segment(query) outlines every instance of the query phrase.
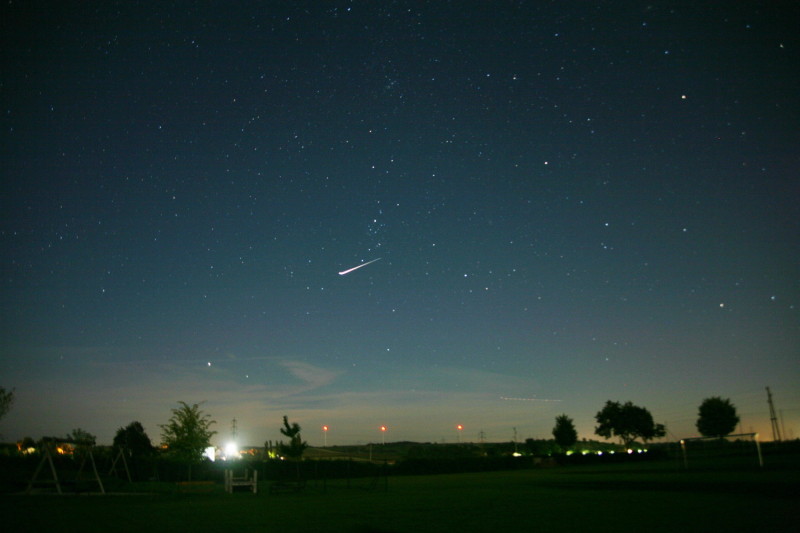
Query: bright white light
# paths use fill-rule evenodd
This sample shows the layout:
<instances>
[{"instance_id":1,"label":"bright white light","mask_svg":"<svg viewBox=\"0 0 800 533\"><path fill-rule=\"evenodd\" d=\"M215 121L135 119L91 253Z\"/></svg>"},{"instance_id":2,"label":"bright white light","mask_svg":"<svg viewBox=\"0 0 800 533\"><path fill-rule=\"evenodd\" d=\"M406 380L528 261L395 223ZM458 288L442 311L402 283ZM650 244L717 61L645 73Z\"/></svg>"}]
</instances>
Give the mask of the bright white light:
<instances>
[{"instance_id":1,"label":"bright white light","mask_svg":"<svg viewBox=\"0 0 800 533\"><path fill-rule=\"evenodd\" d=\"M235 442L228 442L225 446L225 456L226 460L229 459L235 459L240 457L238 452L238 448Z\"/></svg>"},{"instance_id":2,"label":"bright white light","mask_svg":"<svg viewBox=\"0 0 800 533\"><path fill-rule=\"evenodd\" d=\"M211 460L212 462L215 461L215 448L213 446L205 448L204 452L204 456Z\"/></svg>"}]
</instances>

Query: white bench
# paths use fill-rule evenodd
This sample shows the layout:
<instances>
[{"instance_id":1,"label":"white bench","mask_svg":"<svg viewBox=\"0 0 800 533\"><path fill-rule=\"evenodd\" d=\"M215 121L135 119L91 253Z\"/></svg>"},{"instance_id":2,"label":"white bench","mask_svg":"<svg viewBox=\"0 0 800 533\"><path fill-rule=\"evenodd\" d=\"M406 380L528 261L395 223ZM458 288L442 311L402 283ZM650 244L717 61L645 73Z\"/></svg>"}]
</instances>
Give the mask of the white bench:
<instances>
[{"instance_id":1,"label":"white bench","mask_svg":"<svg viewBox=\"0 0 800 533\"><path fill-rule=\"evenodd\" d=\"M233 469L227 469L224 471L225 475L225 491L232 494L234 487L238 487L242 486L247 487L255 494L257 494L258 482L258 472L255 470L252 471L245 469L243 476L235 476Z\"/></svg>"}]
</instances>

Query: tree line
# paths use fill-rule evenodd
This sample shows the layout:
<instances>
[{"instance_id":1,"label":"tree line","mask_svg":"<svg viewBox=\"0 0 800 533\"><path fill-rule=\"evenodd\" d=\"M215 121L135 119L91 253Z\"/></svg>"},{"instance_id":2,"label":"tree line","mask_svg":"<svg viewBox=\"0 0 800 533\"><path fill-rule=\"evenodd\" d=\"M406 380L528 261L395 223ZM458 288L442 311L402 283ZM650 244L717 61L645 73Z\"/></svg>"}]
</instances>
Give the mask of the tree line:
<instances>
[{"instance_id":1,"label":"tree line","mask_svg":"<svg viewBox=\"0 0 800 533\"><path fill-rule=\"evenodd\" d=\"M615 401L607 401L605 405L595 416L596 423L595 434L607 439L618 438L625 448L629 448L638 438L645 442L665 436L667 430L663 424L655 423L651 414L646 408L635 405L629 401L623 404ZM706 437L724 437L732 432L740 420L735 407L729 400L717 396L704 399L698 410L698 418L695 425L700 434ZM565 414L556 417L556 423L552 433L557 444L564 449L570 449L577 441L577 434L572 419Z\"/></svg>"},{"instance_id":2,"label":"tree line","mask_svg":"<svg viewBox=\"0 0 800 533\"><path fill-rule=\"evenodd\" d=\"M192 466L201 462L206 448L210 446L210 440L217 432L210 428L216 422L196 404L191 405L181 401L178 407L172 409L170 418L166 424L160 425L161 433L162 451L166 456L186 465L190 479ZM629 401L624 403L609 400L595 416L596 423L595 434L608 439L617 438L624 447L629 448L637 439L646 442L664 436L667 430L663 424L656 423L648 410ZM740 421L736 408L730 400L715 396L705 399L699 407L696 428L704 437L722 437L731 433ZM146 457L155 453L156 449L152 444L141 423L135 421L117 430L112 446L124 450L132 457ZM287 445L280 441L277 445L280 455L298 461L309 444L301 439L301 425L291 422L284 415L281 433L289 439ZM557 445L563 450L568 450L577 443L578 435L572 419L564 413L556 417L552 434ZM14 391L0 387L0 419L8 412L14 402ZM96 437L81 429L75 429L66 440L85 445L94 445Z\"/></svg>"}]
</instances>

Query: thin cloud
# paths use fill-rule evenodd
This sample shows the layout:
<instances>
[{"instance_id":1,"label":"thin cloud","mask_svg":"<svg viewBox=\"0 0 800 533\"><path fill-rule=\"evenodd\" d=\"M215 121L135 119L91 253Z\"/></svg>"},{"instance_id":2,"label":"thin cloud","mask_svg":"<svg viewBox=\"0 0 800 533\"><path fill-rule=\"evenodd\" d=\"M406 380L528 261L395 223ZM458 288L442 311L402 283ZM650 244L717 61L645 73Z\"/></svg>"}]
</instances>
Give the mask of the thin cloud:
<instances>
[{"instance_id":1,"label":"thin cloud","mask_svg":"<svg viewBox=\"0 0 800 533\"><path fill-rule=\"evenodd\" d=\"M334 381L341 373L299 361L288 360L278 363L283 367L295 378L301 381L303 385L302 389L298 392L303 392L317 389L328 385Z\"/></svg>"}]
</instances>

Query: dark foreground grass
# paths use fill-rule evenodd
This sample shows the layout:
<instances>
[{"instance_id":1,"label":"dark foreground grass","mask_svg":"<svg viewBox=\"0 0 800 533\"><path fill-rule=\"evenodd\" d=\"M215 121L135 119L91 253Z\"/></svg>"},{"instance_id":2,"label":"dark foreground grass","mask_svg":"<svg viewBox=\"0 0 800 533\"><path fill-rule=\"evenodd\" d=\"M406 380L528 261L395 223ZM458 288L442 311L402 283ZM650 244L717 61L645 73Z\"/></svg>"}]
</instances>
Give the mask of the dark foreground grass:
<instances>
[{"instance_id":1,"label":"dark foreground grass","mask_svg":"<svg viewBox=\"0 0 800 533\"><path fill-rule=\"evenodd\" d=\"M329 481L324 492L321 485L311 486L303 493L269 494L266 489L256 496L246 493L179 494L175 493L94 496L0 495L0 513L3 531L93 531L136 532L180 531L295 532L384 531L388 532L499 531L551 532L600 531L790 531L798 525L800 484L797 470L694 472L674 470L572 467L558 469L388 478L388 490L367 490L368 480L353 481L348 489L343 481Z\"/></svg>"}]
</instances>

